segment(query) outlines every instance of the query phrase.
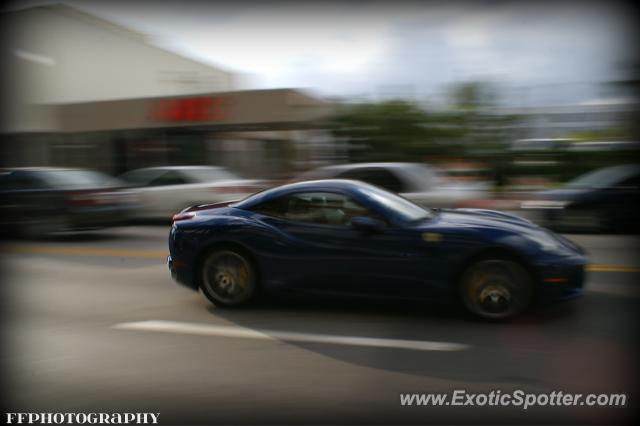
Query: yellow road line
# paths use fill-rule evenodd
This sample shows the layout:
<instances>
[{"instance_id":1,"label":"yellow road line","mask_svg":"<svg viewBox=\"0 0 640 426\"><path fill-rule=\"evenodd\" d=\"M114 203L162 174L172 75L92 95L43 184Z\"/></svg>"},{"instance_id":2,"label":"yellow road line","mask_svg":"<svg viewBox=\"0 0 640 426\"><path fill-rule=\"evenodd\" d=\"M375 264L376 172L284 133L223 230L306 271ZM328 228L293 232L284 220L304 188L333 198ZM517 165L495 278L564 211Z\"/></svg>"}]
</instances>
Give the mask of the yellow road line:
<instances>
[{"instance_id":1,"label":"yellow road line","mask_svg":"<svg viewBox=\"0 0 640 426\"><path fill-rule=\"evenodd\" d=\"M156 251L134 250L109 249L74 248L60 247L26 246L2 246L0 250L7 252L33 253L42 254L56 254L71 255L94 256L128 257L151 258L165 258L170 254L167 252Z\"/></svg>"},{"instance_id":2,"label":"yellow road line","mask_svg":"<svg viewBox=\"0 0 640 426\"><path fill-rule=\"evenodd\" d=\"M587 265L586 270L591 271L603 271L624 272L640 272L640 266L636 265L612 265L594 264L590 264L592 265Z\"/></svg>"},{"instance_id":3,"label":"yellow road line","mask_svg":"<svg viewBox=\"0 0 640 426\"><path fill-rule=\"evenodd\" d=\"M586 270L589 271L595 271L616 272L640 272L640 267L638 266L611 265L587 265Z\"/></svg>"},{"instance_id":4,"label":"yellow road line","mask_svg":"<svg viewBox=\"0 0 640 426\"><path fill-rule=\"evenodd\" d=\"M165 259L169 254L168 252L139 250L107 249L78 248L64 247L58 247L15 245L0 246L0 251L11 252L45 254L75 255L86 256L132 257L143 258L160 258ZM636 265L613 265L591 264L586 266L586 271L615 272L640 272L640 266Z\"/></svg>"}]
</instances>

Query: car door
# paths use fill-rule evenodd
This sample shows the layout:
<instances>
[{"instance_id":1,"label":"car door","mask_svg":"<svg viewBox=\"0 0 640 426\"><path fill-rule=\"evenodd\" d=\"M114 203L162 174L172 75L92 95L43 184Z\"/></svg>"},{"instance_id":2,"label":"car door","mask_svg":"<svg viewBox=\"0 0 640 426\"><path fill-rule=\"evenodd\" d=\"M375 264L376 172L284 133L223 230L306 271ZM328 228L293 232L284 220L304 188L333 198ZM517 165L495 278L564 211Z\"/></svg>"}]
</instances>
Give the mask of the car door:
<instances>
[{"instance_id":1,"label":"car door","mask_svg":"<svg viewBox=\"0 0 640 426\"><path fill-rule=\"evenodd\" d=\"M168 170L150 181L147 190L148 195L156 209L153 216L168 218L182 210L184 208L193 205L193 199L202 195L197 194L193 194L194 189L184 185L192 183L182 174L176 170Z\"/></svg>"},{"instance_id":2,"label":"car door","mask_svg":"<svg viewBox=\"0 0 640 426\"><path fill-rule=\"evenodd\" d=\"M303 291L326 293L357 294L384 297L430 297L429 274L425 273L425 253L416 247L420 234L407 229L398 228L384 218L344 194L321 192L295 194L272 200L254 209L263 216L259 220L278 231L277 243L285 255L280 257L282 264L277 268L287 277L290 287ZM379 226L369 229L353 226L350 220L355 217L367 217L377 221Z\"/></svg>"}]
</instances>

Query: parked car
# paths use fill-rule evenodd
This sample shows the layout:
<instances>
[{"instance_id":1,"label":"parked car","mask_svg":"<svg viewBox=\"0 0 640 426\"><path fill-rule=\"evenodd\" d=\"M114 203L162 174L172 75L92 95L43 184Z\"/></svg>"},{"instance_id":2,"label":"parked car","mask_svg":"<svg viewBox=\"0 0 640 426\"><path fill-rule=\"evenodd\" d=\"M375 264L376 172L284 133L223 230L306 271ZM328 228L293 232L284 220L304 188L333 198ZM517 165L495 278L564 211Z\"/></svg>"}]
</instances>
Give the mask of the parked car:
<instances>
[{"instance_id":1,"label":"parked car","mask_svg":"<svg viewBox=\"0 0 640 426\"><path fill-rule=\"evenodd\" d=\"M239 201L192 207L175 216L169 237L168 266L175 281L196 291L200 289L211 302L219 306L238 306L247 303L259 293L359 296L386 299L404 299L459 300L474 314L487 319L504 319L522 312L531 302L569 299L583 294L584 268L588 261L586 252L575 244L516 216L496 211L467 209L451 210L426 209L404 198L376 186L350 180L321 180L290 184L266 190Z\"/></svg>"},{"instance_id":2,"label":"parked car","mask_svg":"<svg viewBox=\"0 0 640 426\"><path fill-rule=\"evenodd\" d=\"M57 232L115 226L122 223L127 211L134 205L130 195L119 190L123 185L109 176L95 171L79 169L51 168L15 168L0 170L0 181L1 213L0 226L5 234L17 234L27 237L41 237Z\"/></svg>"},{"instance_id":3,"label":"parked car","mask_svg":"<svg viewBox=\"0 0 640 426\"><path fill-rule=\"evenodd\" d=\"M574 143L570 145L569 150L572 151L604 151L627 150L636 150L640 149L640 143L636 141L594 141L590 142L584 142Z\"/></svg>"},{"instance_id":4,"label":"parked car","mask_svg":"<svg viewBox=\"0 0 640 426\"><path fill-rule=\"evenodd\" d=\"M620 165L599 169L583 175L565 184L562 188L540 192L534 195L534 199L523 202L520 207L538 212L541 224L555 230L570 231L591 231L596 232L611 231L638 232L640 229L637 206L640 195L640 165Z\"/></svg>"},{"instance_id":5,"label":"parked car","mask_svg":"<svg viewBox=\"0 0 640 426\"><path fill-rule=\"evenodd\" d=\"M138 207L130 212L130 217L136 219L161 219L170 220L175 212L196 204L211 203L241 198L258 191L264 189L265 185L261 181L244 179L232 172L222 167L205 166L177 166L173 167L159 167L139 169L123 174L117 178L126 184L138 197L140 203Z\"/></svg>"},{"instance_id":6,"label":"parked car","mask_svg":"<svg viewBox=\"0 0 640 426\"><path fill-rule=\"evenodd\" d=\"M508 150L513 151L529 151L550 150L567 149L574 143L578 142L580 139L560 138L541 138L537 139L522 139L514 141Z\"/></svg>"},{"instance_id":7,"label":"parked car","mask_svg":"<svg viewBox=\"0 0 640 426\"><path fill-rule=\"evenodd\" d=\"M457 203L488 198L489 194L481 184L449 184L434 170L427 165L412 163L358 163L323 167L304 173L293 179L291 183L304 181L326 179L348 179L357 180L375 185L396 193L428 208L447 208L456 207Z\"/></svg>"}]
</instances>

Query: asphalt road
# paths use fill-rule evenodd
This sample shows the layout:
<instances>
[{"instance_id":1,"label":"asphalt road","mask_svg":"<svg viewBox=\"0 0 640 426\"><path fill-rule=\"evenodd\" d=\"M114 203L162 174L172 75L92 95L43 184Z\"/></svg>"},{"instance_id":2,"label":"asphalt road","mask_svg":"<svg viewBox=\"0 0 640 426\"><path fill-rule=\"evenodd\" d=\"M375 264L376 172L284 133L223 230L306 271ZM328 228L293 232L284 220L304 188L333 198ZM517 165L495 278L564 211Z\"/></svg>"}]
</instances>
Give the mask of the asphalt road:
<instances>
[{"instance_id":1,"label":"asphalt road","mask_svg":"<svg viewBox=\"0 0 640 426\"><path fill-rule=\"evenodd\" d=\"M500 324L482 323L438 304L412 304L318 300L271 300L246 309L216 309L201 295L173 283L165 264L168 226L137 226L62 236L45 241L7 241L2 246L4 396L7 412L46 413L160 413L160 424L310 424L537 423L626 424L637 412L637 316L640 298L637 285L640 269L638 237L620 236L568 235L591 253L594 266L588 281L588 296L571 302L535 308L511 322ZM463 387L469 392L512 391L517 388L529 392L600 393L625 392L630 399L627 408L575 406L514 407L482 406L400 406L399 392L450 392Z\"/></svg>"}]
</instances>

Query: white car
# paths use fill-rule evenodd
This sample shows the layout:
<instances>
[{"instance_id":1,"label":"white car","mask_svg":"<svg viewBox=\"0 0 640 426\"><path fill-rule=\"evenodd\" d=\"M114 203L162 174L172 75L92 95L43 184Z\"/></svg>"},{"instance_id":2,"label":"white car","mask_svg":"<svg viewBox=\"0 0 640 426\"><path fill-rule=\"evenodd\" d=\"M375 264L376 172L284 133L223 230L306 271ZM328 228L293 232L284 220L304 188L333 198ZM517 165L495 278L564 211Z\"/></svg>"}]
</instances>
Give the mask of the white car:
<instances>
[{"instance_id":1,"label":"white car","mask_svg":"<svg viewBox=\"0 0 640 426\"><path fill-rule=\"evenodd\" d=\"M131 192L137 199L139 207L132 210L128 216L132 219L170 219L184 209L191 206L201 204L207 204L240 199L268 187L261 181L244 179L222 167L202 166L173 166L171 167L157 167L134 170L120 175L117 180L123 181L128 187L127 192Z\"/></svg>"},{"instance_id":2,"label":"white car","mask_svg":"<svg viewBox=\"0 0 640 426\"><path fill-rule=\"evenodd\" d=\"M358 163L323 167L306 172L293 179L291 182L325 179L345 179L358 180L378 186L399 194L404 197L428 208L457 208L458 203L488 198L490 193L481 186L447 184L442 182L441 176L427 165L414 163Z\"/></svg>"}]
</instances>

